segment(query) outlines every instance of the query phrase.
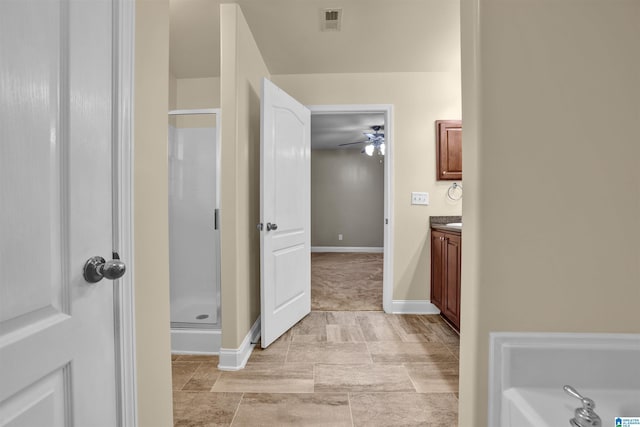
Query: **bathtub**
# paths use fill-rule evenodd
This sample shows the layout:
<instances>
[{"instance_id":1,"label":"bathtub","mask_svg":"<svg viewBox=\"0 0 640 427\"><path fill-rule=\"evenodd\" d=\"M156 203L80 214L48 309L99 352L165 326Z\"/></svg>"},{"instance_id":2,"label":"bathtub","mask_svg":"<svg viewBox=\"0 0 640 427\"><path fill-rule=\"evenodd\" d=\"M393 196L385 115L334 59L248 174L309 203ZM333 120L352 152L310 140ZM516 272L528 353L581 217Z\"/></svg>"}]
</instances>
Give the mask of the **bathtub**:
<instances>
[{"instance_id":1,"label":"bathtub","mask_svg":"<svg viewBox=\"0 0 640 427\"><path fill-rule=\"evenodd\" d=\"M573 418L575 409L581 406L578 400L567 395L562 389L538 388L522 388L514 387L505 391L503 395L501 425L505 426L532 427L548 427L569 426L569 419ZM615 426L614 420L618 417L640 417L640 390L582 389L580 393L596 402L595 412L600 416L603 426Z\"/></svg>"},{"instance_id":2,"label":"bathtub","mask_svg":"<svg viewBox=\"0 0 640 427\"><path fill-rule=\"evenodd\" d=\"M640 417L640 335L632 334L492 333L491 338L490 369L489 424L493 427L554 427L569 426L569 420L574 417L575 409L581 407L580 401L564 392L563 387L566 383L577 389L583 396L591 398L596 404L595 412L601 417L603 426L615 426L615 417Z\"/></svg>"}]
</instances>

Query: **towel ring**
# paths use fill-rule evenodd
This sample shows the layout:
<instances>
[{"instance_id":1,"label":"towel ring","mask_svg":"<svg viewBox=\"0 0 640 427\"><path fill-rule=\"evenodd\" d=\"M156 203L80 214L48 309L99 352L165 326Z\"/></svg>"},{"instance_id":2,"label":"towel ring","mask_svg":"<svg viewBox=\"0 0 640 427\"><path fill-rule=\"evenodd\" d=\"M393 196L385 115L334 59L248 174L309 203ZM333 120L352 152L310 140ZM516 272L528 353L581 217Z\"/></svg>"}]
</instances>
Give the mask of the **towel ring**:
<instances>
[{"instance_id":1,"label":"towel ring","mask_svg":"<svg viewBox=\"0 0 640 427\"><path fill-rule=\"evenodd\" d=\"M455 182L448 188L447 194L448 198L454 201L458 201L462 198L462 194L463 186Z\"/></svg>"}]
</instances>

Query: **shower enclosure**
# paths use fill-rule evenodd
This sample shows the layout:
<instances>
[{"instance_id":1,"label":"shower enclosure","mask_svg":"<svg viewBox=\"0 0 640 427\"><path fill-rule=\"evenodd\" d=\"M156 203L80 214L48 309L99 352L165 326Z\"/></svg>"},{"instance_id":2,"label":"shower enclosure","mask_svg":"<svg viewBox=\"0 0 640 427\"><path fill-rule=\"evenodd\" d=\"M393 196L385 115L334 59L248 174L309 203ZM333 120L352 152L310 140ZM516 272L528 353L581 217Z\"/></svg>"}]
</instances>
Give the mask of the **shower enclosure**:
<instances>
[{"instance_id":1,"label":"shower enclosure","mask_svg":"<svg viewBox=\"0 0 640 427\"><path fill-rule=\"evenodd\" d=\"M219 201L219 165L220 109L178 110L169 112L169 221L171 333L172 353L218 353L220 346L220 239L218 223Z\"/></svg>"}]
</instances>

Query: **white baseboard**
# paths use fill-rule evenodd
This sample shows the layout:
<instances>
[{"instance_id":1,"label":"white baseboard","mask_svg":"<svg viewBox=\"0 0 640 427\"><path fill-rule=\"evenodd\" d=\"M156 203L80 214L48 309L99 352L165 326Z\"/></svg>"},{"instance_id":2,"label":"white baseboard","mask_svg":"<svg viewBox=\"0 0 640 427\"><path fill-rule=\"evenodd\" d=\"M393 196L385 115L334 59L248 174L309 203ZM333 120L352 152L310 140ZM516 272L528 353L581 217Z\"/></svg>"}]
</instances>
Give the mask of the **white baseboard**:
<instances>
[{"instance_id":1,"label":"white baseboard","mask_svg":"<svg viewBox=\"0 0 640 427\"><path fill-rule=\"evenodd\" d=\"M311 246L311 252L338 252L370 253L383 253L385 248L381 247L352 247L330 246Z\"/></svg>"},{"instance_id":2,"label":"white baseboard","mask_svg":"<svg viewBox=\"0 0 640 427\"><path fill-rule=\"evenodd\" d=\"M439 314L440 310L428 300L392 300L391 309L391 313L398 314Z\"/></svg>"},{"instance_id":3,"label":"white baseboard","mask_svg":"<svg viewBox=\"0 0 640 427\"><path fill-rule=\"evenodd\" d=\"M219 354L221 346L221 330L193 329L187 329L171 328L171 350L173 354L210 354L215 355Z\"/></svg>"},{"instance_id":4,"label":"white baseboard","mask_svg":"<svg viewBox=\"0 0 640 427\"><path fill-rule=\"evenodd\" d=\"M220 352L218 369L226 371L236 371L244 368L256 344L251 344L257 342L260 336L260 317L258 317L245 337L239 348L233 349L221 348Z\"/></svg>"}]
</instances>

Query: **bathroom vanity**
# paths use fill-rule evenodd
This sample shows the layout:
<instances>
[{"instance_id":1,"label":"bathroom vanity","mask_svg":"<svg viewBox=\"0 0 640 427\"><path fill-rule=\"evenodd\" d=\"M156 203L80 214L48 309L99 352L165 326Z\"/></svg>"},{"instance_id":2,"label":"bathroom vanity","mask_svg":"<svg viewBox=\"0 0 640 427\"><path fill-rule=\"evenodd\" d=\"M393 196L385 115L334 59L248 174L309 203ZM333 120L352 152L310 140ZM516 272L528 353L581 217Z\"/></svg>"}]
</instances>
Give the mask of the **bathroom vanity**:
<instances>
[{"instance_id":1,"label":"bathroom vanity","mask_svg":"<svg viewBox=\"0 0 640 427\"><path fill-rule=\"evenodd\" d=\"M431 302L441 311L441 315L458 331L460 327L460 299L461 277L461 250L462 226L460 217L431 217Z\"/></svg>"}]
</instances>

